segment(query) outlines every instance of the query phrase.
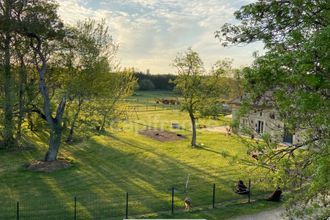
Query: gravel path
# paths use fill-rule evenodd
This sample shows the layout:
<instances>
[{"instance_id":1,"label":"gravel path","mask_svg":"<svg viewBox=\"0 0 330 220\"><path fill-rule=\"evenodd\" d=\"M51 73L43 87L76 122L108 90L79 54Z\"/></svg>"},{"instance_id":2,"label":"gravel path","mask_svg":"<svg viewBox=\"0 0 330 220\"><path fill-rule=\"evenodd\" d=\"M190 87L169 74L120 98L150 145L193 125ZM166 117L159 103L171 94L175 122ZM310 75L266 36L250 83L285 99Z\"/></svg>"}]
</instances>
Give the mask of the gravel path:
<instances>
[{"instance_id":1,"label":"gravel path","mask_svg":"<svg viewBox=\"0 0 330 220\"><path fill-rule=\"evenodd\" d=\"M251 215L245 215L231 219L229 220L279 220L284 219L281 215L284 211L285 210L281 207L279 208L274 209L266 211L265 211Z\"/></svg>"}]
</instances>

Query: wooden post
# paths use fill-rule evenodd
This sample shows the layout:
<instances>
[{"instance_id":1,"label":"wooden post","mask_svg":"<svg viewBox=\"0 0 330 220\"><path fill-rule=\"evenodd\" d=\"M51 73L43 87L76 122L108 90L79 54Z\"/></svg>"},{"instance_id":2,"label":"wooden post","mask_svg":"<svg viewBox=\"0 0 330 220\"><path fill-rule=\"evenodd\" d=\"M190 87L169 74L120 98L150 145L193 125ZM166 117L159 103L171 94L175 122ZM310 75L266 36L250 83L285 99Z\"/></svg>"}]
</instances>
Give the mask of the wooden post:
<instances>
[{"instance_id":1,"label":"wooden post","mask_svg":"<svg viewBox=\"0 0 330 220\"><path fill-rule=\"evenodd\" d=\"M126 192L126 205L125 218L128 219L128 192Z\"/></svg>"},{"instance_id":2,"label":"wooden post","mask_svg":"<svg viewBox=\"0 0 330 220\"><path fill-rule=\"evenodd\" d=\"M171 213L173 216L174 212L174 187L172 187L171 200Z\"/></svg>"},{"instance_id":3,"label":"wooden post","mask_svg":"<svg viewBox=\"0 0 330 220\"><path fill-rule=\"evenodd\" d=\"M215 207L215 184L213 184L213 192L212 205L213 210Z\"/></svg>"},{"instance_id":4,"label":"wooden post","mask_svg":"<svg viewBox=\"0 0 330 220\"><path fill-rule=\"evenodd\" d=\"M250 203L251 193L251 179L249 179L248 190L249 190L248 197L248 203Z\"/></svg>"},{"instance_id":5,"label":"wooden post","mask_svg":"<svg viewBox=\"0 0 330 220\"><path fill-rule=\"evenodd\" d=\"M20 216L18 215L20 214L19 211L20 207L19 206L19 202L17 202L17 206L16 215L16 219L19 220Z\"/></svg>"},{"instance_id":6,"label":"wooden post","mask_svg":"<svg viewBox=\"0 0 330 220\"><path fill-rule=\"evenodd\" d=\"M74 200L74 220L78 219L77 218L77 198L75 195Z\"/></svg>"}]
</instances>

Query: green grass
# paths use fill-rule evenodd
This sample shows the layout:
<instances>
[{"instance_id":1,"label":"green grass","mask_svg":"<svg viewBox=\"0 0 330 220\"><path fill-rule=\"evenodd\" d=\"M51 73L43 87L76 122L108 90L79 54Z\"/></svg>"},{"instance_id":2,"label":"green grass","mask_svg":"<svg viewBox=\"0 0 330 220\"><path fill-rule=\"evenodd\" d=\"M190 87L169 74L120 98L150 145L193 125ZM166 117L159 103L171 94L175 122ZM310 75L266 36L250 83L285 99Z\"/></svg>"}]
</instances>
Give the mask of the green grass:
<instances>
[{"instance_id":1,"label":"green grass","mask_svg":"<svg viewBox=\"0 0 330 220\"><path fill-rule=\"evenodd\" d=\"M208 207L212 200L212 185L216 183L216 201L219 203L230 200L246 201L246 197L236 195L233 191L234 184L239 178L247 181L250 177L253 181L253 196L269 191L268 184L256 182L260 176L254 176L238 161L251 159L246 154L246 148L236 137L221 134L198 130L198 142L203 146L195 149L189 148L190 136L190 126L189 119L186 114L177 110L165 110L161 111L145 111L130 114L129 120L123 122L115 128L109 128L106 134L93 137L87 141L72 145L63 145L60 150L60 156L72 160L74 164L71 168L50 173L41 173L24 170L23 165L30 162L34 159L42 159L45 152L47 139L45 134L39 133L31 134L31 138L37 147L29 151L6 152L0 152L0 204L0 219L14 219L16 212L16 201L20 201L21 219L71 219L73 215L73 198L77 195L77 205L78 219L122 219L125 212L125 193L129 192L129 215L134 216L170 210L170 188L175 186L175 204L176 210L182 209L182 202L185 197L184 188L188 173L190 176L188 196L192 198L193 204L196 210L190 213L183 213L177 216L188 217L201 217L205 216L209 219L218 219L240 214L245 214L246 210L260 210L273 205L256 203L255 209L251 209L249 205L221 207L214 211L197 211L197 207ZM161 142L139 135L137 131L151 127L174 131L187 136L185 141ZM199 123L211 126L228 124L228 120L203 120ZM184 129L175 131L170 128L172 122L178 122Z\"/></svg>"},{"instance_id":2,"label":"green grass","mask_svg":"<svg viewBox=\"0 0 330 220\"><path fill-rule=\"evenodd\" d=\"M157 90L155 91L137 91L131 96L123 100L123 104L126 106L126 111L134 113L137 112L149 112L153 111L172 110L179 110L180 106L176 105L170 105L168 104L156 103L157 98L158 99L175 99L173 100L179 99L178 95L175 93L171 91L165 91Z\"/></svg>"}]
</instances>

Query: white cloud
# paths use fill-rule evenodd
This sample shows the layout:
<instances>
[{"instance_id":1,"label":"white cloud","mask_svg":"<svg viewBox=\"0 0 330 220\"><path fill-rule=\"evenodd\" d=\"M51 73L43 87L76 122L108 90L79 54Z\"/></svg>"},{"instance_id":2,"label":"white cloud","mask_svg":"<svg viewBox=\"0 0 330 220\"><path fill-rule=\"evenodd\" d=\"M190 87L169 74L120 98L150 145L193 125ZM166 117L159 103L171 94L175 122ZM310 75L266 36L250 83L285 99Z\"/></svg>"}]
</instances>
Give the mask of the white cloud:
<instances>
[{"instance_id":1,"label":"white cloud","mask_svg":"<svg viewBox=\"0 0 330 220\"><path fill-rule=\"evenodd\" d=\"M88 18L92 18L98 20L105 19L109 26L115 40L120 45L119 54L121 61L124 66L128 66L135 67L141 70L149 69L154 73L166 73L175 71L169 66L177 53L191 46L200 53L207 66L219 59L226 57L230 57L234 59L237 66L250 64L252 60L252 52L257 49L261 49L261 44L238 48L222 48L219 42L214 37L214 32L224 23L233 20L233 12L243 5L252 2L252 0L240 0L236 1L218 0L115 0L108 1L85 0L58 0L60 5L59 12L64 21L71 23Z\"/></svg>"}]
</instances>

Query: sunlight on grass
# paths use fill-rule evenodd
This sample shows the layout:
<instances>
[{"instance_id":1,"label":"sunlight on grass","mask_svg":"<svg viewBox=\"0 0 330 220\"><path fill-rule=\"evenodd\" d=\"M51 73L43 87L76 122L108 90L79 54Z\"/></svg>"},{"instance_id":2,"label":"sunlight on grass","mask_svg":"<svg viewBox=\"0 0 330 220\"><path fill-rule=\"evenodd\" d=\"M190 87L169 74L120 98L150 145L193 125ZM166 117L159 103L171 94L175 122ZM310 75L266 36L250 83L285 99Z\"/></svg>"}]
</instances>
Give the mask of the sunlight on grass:
<instances>
[{"instance_id":1,"label":"sunlight on grass","mask_svg":"<svg viewBox=\"0 0 330 220\"><path fill-rule=\"evenodd\" d=\"M212 193L212 185L216 183L216 194L217 202L233 199L245 199L233 193L233 187L237 180L258 177L260 173L250 173L248 168L238 162L242 159L250 159L246 153L248 149L235 137L199 129L197 142L204 145L194 149L189 146L190 140L190 122L187 114L178 110L165 110L154 112L138 112L138 119L134 115L120 124L121 129L109 128L106 134L95 136L86 141L71 145L62 145L60 156L72 161L72 168L47 174L25 171L22 166L34 159L41 159L44 155L47 137L31 134L33 144L38 147L28 151L14 152L5 152L0 155L1 195L4 195L0 212L9 217L15 214L15 209L9 206L19 200L23 205L22 216L28 216L34 212L49 219L60 219L71 218L73 211L73 198L77 195L77 209L81 218L87 219L112 217L119 220L124 215L125 207L125 193L129 192L129 199L130 215L135 215L170 210L171 188L175 186L175 207L181 209L183 205L183 200L187 194L193 199L194 206L210 205ZM184 135L187 139L178 141L160 142L151 138L140 135L139 130L151 128L163 129ZM229 122L225 120L219 120L203 119L200 123L210 126L221 126ZM269 186L253 184L255 194L269 190ZM171 129L172 122L176 122L182 125L182 129ZM185 189L188 174L190 176L187 193Z\"/></svg>"}]
</instances>

